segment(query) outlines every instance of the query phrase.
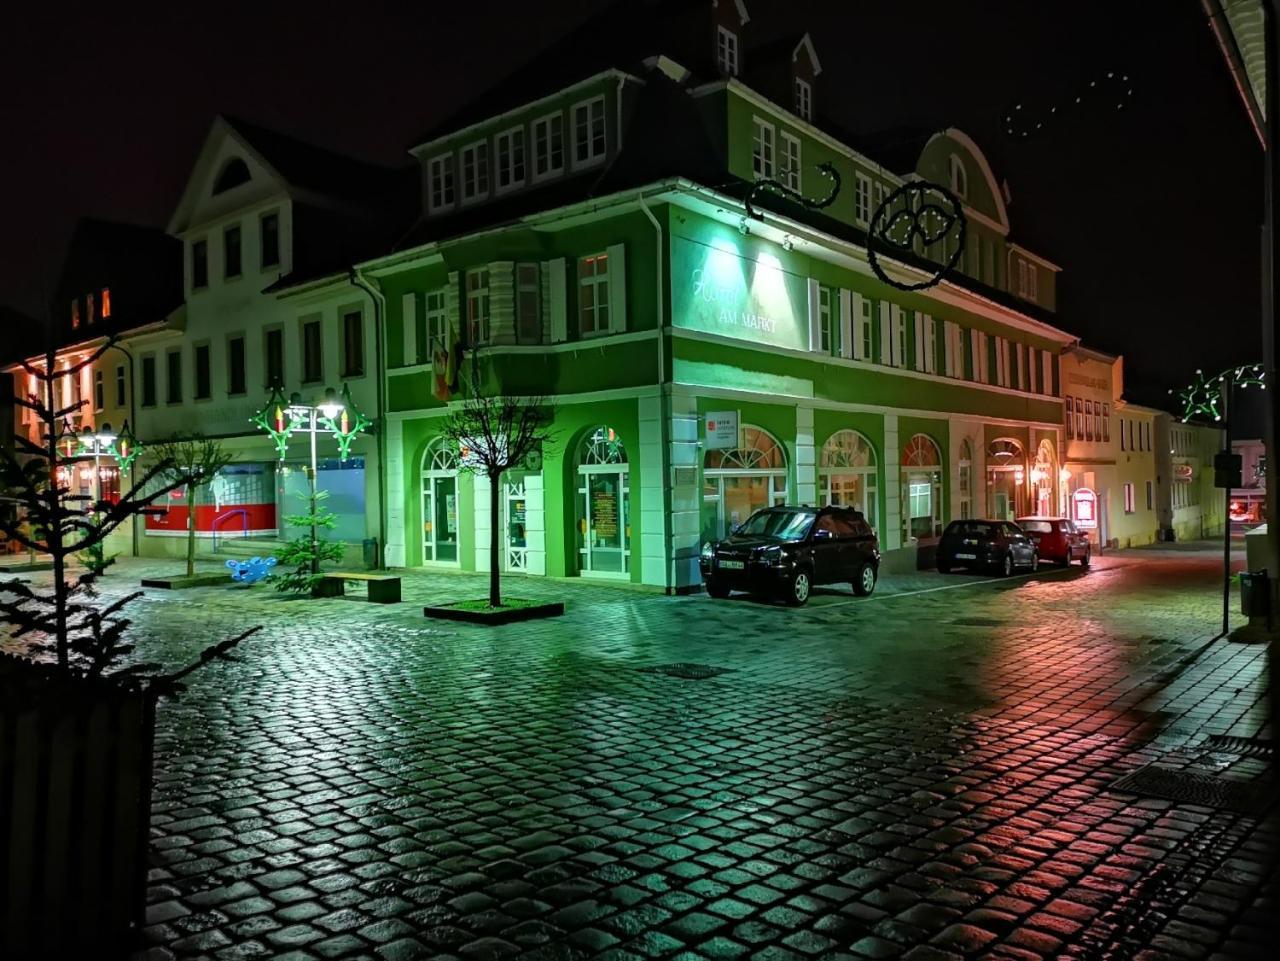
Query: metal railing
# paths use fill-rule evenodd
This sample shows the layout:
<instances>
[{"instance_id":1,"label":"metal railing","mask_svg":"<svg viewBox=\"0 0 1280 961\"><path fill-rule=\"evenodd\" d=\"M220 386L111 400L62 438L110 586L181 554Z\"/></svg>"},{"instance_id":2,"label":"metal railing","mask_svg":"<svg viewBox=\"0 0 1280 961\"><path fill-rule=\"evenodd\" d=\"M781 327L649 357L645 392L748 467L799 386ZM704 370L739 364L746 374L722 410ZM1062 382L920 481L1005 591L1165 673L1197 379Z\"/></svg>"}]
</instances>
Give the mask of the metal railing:
<instances>
[{"instance_id":1,"label":"metal railing","mask_svg":"<svg viewBox=\"0 0 1280 961\"><path fill-rule=\"evenodd\" d=\"M248 512L244 509L237 509L227 511L215 517L211 523L212 543L212 552L216 552L218 548L218 526L220 522L236 515L240 515L242 520L242 537L248 537Z\"/></svg>"}]
</instances>

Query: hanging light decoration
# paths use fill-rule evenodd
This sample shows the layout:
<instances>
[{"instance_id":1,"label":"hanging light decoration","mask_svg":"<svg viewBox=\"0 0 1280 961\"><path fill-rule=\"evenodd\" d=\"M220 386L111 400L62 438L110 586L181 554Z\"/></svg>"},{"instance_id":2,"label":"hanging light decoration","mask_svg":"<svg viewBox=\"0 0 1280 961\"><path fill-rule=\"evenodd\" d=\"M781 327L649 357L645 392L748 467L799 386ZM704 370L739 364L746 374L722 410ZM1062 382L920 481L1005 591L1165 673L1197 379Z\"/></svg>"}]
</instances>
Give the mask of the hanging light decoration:
<instances>
[{"instance_id":1,"label":"hanging light decoration","mask_svg":"<svg viewBox=\"0 0 1280 961\"><path fill-rule=\"evenodd\" d=\"M332 431L339 446L340 459L343 463L348 459L350 446L353 440L371 426L371 421L358 409L350 395L349 386L344 384L340 400L332 397L332 390L328 391L325 400L319 407L324 424Z\"/></svg>"},{"instance_id":2,"label":"hanging light decoration","mask_svg":"<svg viewBox=\"0 0 1280 961\"><path fill-rule=\"evenodd\" d=\"M305 414L287 401L279 387L273 387L265 405L251 417L250 421L269 435L274 443L280 459L284 460L287 453L289 437L303 422Z\"/></svg>"},{"instance_id":3,"label":"hanging light decoration","mask_svg":"<svg viewBox=\"0 0 1280 961\"><path fill-rule=\"evenodd\" d=\"M1186 422L1197 417L1221 422L1223 417L1222 401L1224 393L1231 388L1255 388L1266 390L1266 372L1263 364L1251 364L1227 369L1218 374L1206 377L1201 369L1196 370L1196 379L1189 385L1176 393L1182 405L1181 422ZM1170 389L1169 394L1174 395L1175 391Z\"/></svg>"}]
</instances>

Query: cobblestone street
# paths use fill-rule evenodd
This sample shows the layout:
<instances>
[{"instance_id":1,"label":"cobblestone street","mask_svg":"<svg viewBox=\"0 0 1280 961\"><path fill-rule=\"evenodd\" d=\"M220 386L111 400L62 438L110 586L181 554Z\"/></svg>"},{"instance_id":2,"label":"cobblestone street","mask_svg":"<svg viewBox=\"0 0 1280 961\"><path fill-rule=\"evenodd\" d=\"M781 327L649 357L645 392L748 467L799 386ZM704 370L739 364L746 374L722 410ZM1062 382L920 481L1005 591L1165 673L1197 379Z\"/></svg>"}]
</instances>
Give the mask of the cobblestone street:
<instances>
[{"instance_id":1,"label":"cobblestone street","mask_svg":"<svg viewBox=\"0 0 1280 961\"><path fill-rule=\"evenodd\" d=\"M139 958L736 958L1125 958L1271 957L1279 907L1276 818L1113 790L1115 779L1150 762L1246 785L1264 768L1247 746L1210 737L1268 738L1264 647L1216 640L1221 601L1213 553L1134 551L1098 559L1091 571L1051 569L1005 581L927 574L885 582L871 599L823 590L801 611L742 599L676 598L574 582L509 579L508 594L566 599L564 618L490 630L423 619L422 602L480 595L484 579L461 574L406 574L403 605L287 600L262 587L151 591L133 606L140 656L178 665L207 643L260 622L265 632L196 677L183 699L160 706L147 943ZM134 585L146 564L122 561L106 580L108 592ZM692 679L653 669L672 664L707 665L720 673Z\"/></svg>"}]
</instances>

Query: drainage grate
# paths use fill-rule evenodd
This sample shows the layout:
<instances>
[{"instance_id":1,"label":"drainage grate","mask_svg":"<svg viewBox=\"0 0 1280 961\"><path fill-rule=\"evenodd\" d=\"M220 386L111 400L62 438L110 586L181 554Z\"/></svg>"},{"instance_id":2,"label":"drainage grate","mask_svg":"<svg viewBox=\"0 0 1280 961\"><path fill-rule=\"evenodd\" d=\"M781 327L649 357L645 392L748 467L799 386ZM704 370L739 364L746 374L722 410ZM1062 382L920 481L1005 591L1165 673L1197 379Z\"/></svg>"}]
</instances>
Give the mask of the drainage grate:
<instances>
[{"instance_id":1,"label":"drainage grate","mask_svg":"<svg viewBox=\"0 0 1280 961\"><path fill-rule=\"evenodd\" d=\"M1260 816L1270 807L1274 799L1274 785L1268 776L1247 781L1233 780L1186 770L1177 770L1149 764L1120 778L1111 785L1111 790L1225 810L1240 814Z\"/></svg>"},{"instance_id":2,"label":"drainage grate","mask_svg":"<svg viewBox=\"0 0 1280 961\"><path fill-rule=\"evenodd\" d=\"M678 678L696 680L707 679L724 673L730 669L694 663L681 662L672 664L658 665L638 669L647 673L655 673Z\"/></svg>"},{"instance_id":3,"label":"drainage grate","mask_svg":"<svg viewBox=\"0 0 1280 961\"><path fill-rule=\"evenodd\" d=\"M1210 735L1204 746L1216 752L1235 754L1244 757L1268 759L1274 756L1274 741L1267 739L1220 735Z\"/></svg>"}]
</instances>

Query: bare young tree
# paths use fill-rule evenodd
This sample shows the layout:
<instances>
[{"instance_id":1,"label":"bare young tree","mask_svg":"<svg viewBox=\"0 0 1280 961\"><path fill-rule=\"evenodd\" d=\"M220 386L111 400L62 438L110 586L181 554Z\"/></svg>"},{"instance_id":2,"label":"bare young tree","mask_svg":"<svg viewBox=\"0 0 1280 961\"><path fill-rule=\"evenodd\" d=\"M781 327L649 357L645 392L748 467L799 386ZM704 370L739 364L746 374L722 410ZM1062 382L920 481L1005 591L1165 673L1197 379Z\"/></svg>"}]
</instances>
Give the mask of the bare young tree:
<instances>
[{"instance_id":1,"label":"bare young tree","mask_svg":"<svg viewBox=\"0 0 1280 961\"><path fill-rule=\"evenodd\" d=\"M551 412L544 397L484 396L472 394L446 418L441 434L451 446L458 450L461 468L485 475L489 482L490 518L490 557L489 606L501 607L500 575L501 559L500 511L501 479L504 472L522 464L550 439Z\"/></svg>"},{"instance_id":2,"label":"bare young tree","mask_svg":"<svg viewBox=\"0 0 1280 961\"><path fill-rule=\"evenodd\" d=\"M233 458L217 440L188 436L175 436L158 444L155 449L159 461L166 465L163 474L167 479L183 489L188 504L187 533L186 576L191 577L195 574L196 520L195 497L198 489L210 483L219 470L232 462Z\"/></svg>"}]
</instances>

